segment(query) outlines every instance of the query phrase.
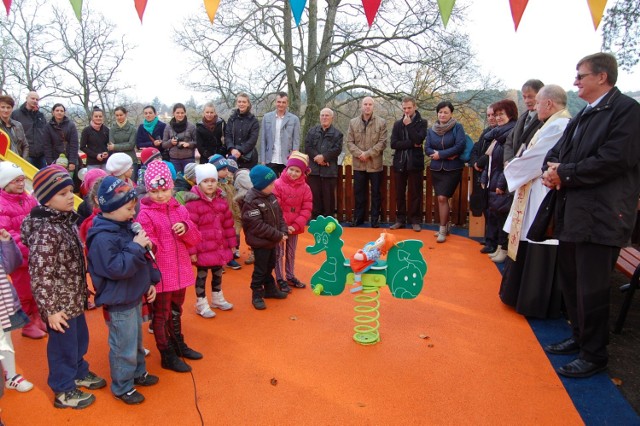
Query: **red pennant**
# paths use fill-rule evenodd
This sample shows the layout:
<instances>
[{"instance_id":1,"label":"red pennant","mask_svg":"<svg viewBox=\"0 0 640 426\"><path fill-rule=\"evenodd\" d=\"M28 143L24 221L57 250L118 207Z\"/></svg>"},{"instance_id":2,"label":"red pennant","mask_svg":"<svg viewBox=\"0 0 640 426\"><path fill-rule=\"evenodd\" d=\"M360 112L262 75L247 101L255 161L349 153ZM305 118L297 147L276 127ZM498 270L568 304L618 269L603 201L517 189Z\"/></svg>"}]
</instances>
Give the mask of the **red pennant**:
<instances>
[{"instance_id":1,"label":"red pennant","mask_svg":"<svg viewBox=\"0 0 640 426\"><path fill-rule=\"evenodd\" d=\"M510 4L512 15L514 22L515 26L515 30L517 31L520 21L527 6L529 0L510 0Z\"/></svg>"},{"instance_id":2,"label":"red pennant","mask_svg":"<svg viewBox=\"0 0 640 426\"><path fill-rule=\"evenodd\" d=\"M371 27L381 3L382 0L361 0L364 8L368 23L369 27Z\"/></svg>"},{"instance_id":3,"label":"red pennant","mask_svg":"<svg viewBox=\"0 0 640 426\"><path fill-rule=\"evenodd\" d=\"M12 2L12 0L3 0L4 5L5 5L7 16L9 15L10 9Z\"/></svg>"},{"instance_id":4,"label":"red pennant","mask_svg":"<svg viewBox=\"0 0 640 426\"><path fill-rule=\"evenodd\" d=\"M134 0L136 10L137 10L138 15L141 22L142 23L144 12L147 4L147 0Z\"/></svg>"}]
</instances>

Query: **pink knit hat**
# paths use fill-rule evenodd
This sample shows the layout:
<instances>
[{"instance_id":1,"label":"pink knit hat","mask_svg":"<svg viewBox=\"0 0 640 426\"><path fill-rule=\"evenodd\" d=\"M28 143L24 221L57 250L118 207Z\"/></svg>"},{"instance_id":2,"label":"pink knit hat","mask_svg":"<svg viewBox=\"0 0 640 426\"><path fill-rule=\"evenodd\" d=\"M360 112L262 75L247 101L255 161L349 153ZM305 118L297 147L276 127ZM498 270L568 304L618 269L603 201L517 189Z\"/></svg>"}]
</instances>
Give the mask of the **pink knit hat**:
<instances>
[{"instance_id":1,"label":"pink knit hat","mask_svg":"<svg viewBox=\"0 0 640 426\"><path fill-rule=\"evenodd\" d=\"M84 176L83 184L81 184L80 191L82 196L86 196L90 191L96 181L100 178L107 176L107 173L103 170L99 168L93 168L95 169L88 170Z\"/></svg>"},{"instance_id":2,"label":"pink knit hat","mask_svg":"<svg viewBox=\"0 0 640 426\"><path fill-rule=\"evenodd\" d=\"M147 191L155 189L172 189L174 186L171 173L168 166L164 162L158 161L153 161L147 165L144 177L145 185Z\"/></svg>"}]
</instances>

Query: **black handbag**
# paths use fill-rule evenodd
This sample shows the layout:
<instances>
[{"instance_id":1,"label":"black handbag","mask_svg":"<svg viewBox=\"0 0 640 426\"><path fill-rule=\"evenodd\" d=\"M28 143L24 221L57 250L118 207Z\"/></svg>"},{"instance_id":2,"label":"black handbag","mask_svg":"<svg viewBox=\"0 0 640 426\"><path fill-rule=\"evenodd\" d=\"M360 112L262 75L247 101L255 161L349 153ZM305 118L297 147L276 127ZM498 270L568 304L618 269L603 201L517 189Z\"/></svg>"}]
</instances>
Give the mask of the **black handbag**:
<instances>
[{"instance_id":1,"label":"black handbag","mask_svg":"<svg viewBox=\"0 0 640 426\"><path fill-rule=\"evenodd\" d=\"M549 239L553 239L553 235L555 224L555 208L557 196L557 190L550 190L541 203L534 219L530 227L526 237L530 240L536 242L542 242Z\"/></svg>"}]
</instances>

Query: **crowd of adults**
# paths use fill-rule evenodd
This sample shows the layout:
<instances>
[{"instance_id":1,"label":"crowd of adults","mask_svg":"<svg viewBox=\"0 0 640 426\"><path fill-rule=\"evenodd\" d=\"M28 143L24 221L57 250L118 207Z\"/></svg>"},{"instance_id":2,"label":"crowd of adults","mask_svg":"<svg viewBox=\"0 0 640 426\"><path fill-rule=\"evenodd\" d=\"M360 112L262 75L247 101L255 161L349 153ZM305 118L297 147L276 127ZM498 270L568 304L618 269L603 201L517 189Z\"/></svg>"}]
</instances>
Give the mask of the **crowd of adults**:
<instances>
[{"instance_id":1,"label":"crowd of adults","mask_svg":"<svg viewBox=\"0 0 640 426\"><path fill-rule=\"evenodd\" d=\"M607 360L609 294L608 279L621 247L628 242L635 220L640 184L640 105L616 89L617 63L612 55L598 52L579 61L574 85L588 105L572 118L567 109L567 94L561 87L530 79L521 87L526 111L519 115L516 104L507 98L487 106L488 125L473 148L467 164L473 169L471 211L487 218L483 251L495 262L506 262L499 294L502 301L524 315L545 318L559 316L564 305L574 332L567 340L544 348L554 354L580 353L575 360L560 368L558 373L571 377L586 377L606 368ZM17 109L12 98L0 95L0 128L9 134L12 150L40 169L66 155L70 173L80 167L79 150L86 154L86 168L104 168L111 153L120 152L130 155L137 173L136 149L155 146L180 174L199 152L201 163L217 153L235 158L239 167L249 169L261 162L280 175L291 152L299 150L304 136L304 151L310 158L309 184L313 195L313 217L335 215L339 157L343 150L343 133L333 125L334 111L328 107L320 110L319 123L302 136L299 118L288 110L288 95L282 91L276 95L275 110L265 114L261 124L251 110L251 99L245 94L237 95L236 106L226 122L217 114L214 104L205 104L202 119L195 124L188 121L184 104L175 104L168 125L159 120L154 106L144 107L144 121L137 129L127 121L127 109L118 106L111 128L104 125L104 112L97 108L92 112L90 124L79 133L62 104L54 104L49 122L38 108L39 95L32 91ZM395 180L397 219L390 229L398 229L410 225L415 232L421 232L424 164L429 164L437 205L439 225L435 241L444 243L449 232L450 200L461 179L466 139L464 128L454 117L454 104L440 101L435 110L437 118L431 127L417 109L415 98L405 97L402 101L403 116L393 124L389 146L394 150L392 168ZM380 227L383 156L388 140L387 122L375 112L375 99L366 96L361 102L359 115L350 120L346 136L346 148L353 158L355 206L352 227L369 222L372 228ZM527 238L542 204L553 198L555 232L552 238L535 240Z\"/></svg>"}]
</instances>

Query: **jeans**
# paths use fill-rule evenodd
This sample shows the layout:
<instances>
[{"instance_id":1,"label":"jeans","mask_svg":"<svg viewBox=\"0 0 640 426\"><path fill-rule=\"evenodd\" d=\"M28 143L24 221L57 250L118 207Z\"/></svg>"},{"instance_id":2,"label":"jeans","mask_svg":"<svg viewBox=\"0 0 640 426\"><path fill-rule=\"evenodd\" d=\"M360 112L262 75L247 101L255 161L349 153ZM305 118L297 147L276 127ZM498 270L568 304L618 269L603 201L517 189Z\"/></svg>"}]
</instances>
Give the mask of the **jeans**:
<instances>
[{"instance_id":1,"label":"jeans","mask_svg":"<svg viewBox=\"0 0 640 426\"><path fill-rule=\"evenodd\" d=\"M44 156L45 155L38 157L29 157L28 160L33 166L39 169L45 168L46 164L46 160Z\"/></svg>"},{"instance_id":2,"label":"jeans","mask_svg":"<svg viewBox=\"0 0 640 426\"><path fill-rule=\"evenodd\" d=\"M134 378L143 375L146 371L145 357L141 329L142 325L141 306L139 303L136 307L122 311L109 311L110 320L108 324L109 332L108 341L110 349L109 354L110 373L112 381L111 388L114 395L121 395L134 388Z\"/></svg>"},{"instance_id":3,"label":"jeans","mask_svg":"<svg viewBox=\"0 0 640 426\"><path fill-rule=\"evenodd\" d=\"M58 393L71 391L76 388L75 380L84 378L89 373L89 364L83 357L87 353L89 341L89 335L84 313L79 316L67 320L69 327L62 333L56 331L47 326L48 331L47 354L47 358L49 370L48 384L54 393Z\"/></svg>"},{"instance_id":4,"label":"jeans","mask_svg":"<svg viewBox=\"0 0 640 426\"><path fill-rule=\"evenodd\" d=\"M187 164L193 163L195 162L195 158L176 159L172 158L171 157L170 161L174 166L176 170L176 173L183 173L185 168Z\"/></svg>"}]
</instances>

